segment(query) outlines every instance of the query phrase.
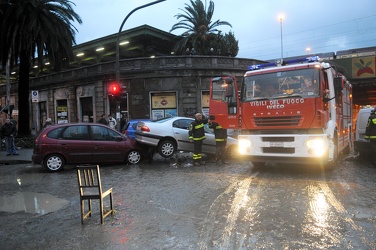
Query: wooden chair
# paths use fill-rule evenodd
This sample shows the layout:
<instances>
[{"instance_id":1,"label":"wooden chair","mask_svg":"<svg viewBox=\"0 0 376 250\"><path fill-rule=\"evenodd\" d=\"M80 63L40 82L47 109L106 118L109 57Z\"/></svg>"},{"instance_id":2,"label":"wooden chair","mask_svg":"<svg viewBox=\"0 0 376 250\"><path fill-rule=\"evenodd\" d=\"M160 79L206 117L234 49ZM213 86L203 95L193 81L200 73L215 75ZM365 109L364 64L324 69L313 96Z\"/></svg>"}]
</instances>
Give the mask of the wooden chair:
<instances>
[{"instance_id":1,"label":"wooden chair","mask_svg":"<svg viewBox=\"0 0 376 250\"><path fill-rule=\"evenodd\" d=\"M81 222L82 224L87 217L91 217L93 212L91 199L98 199L100 203L101 224L103 224L104 220L109 214L114 215L113 204L113 197L112 188L111 188L104 192L102 192L102 187L100 175L100 170L99 165L91 165L87 166L77 166L77 173L79 189L80 196L81 210ZM110 199L110 210L105 212L104 213L103 200L108 194ZM84 208L85 200L88 201L88 210L89 211L85 212L85 206Z\"/></svg>"}]
</instances>

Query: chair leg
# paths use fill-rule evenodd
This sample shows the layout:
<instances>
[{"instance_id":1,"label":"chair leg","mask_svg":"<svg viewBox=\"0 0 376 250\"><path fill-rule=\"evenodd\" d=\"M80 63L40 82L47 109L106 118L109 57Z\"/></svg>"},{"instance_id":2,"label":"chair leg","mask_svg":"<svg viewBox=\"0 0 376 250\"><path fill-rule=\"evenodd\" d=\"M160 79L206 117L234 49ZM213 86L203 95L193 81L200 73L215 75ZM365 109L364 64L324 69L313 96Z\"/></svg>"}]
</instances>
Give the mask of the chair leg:
<instances>
[{"instance_id":1,"label":"chair leg","mask_svg":"<svg viewBox=\"0 0 376 250\"><path fill-rule=\"evenodd\" d=\"M90 218L92 215L92 202L90 198L88 201L89 213L90 211L89 216Z\"/></svg>"},{"instance_id":2,"label":"chair leg","mask_svg":"<svg viewBox=\"0 0 376 250\"><path fill-rule=\"evenodd\" d=\"M84 221L84 200L81 200L81 222L83 225Z\"/></svg>"},{"instance_id":3,"label":"chair leg","mask_svg":"<svg viewBox=\"0 0 376 250\"><path fill-rule=\"evenodd\" d=\"M110 204L111 214L113 217L114 213L113 204L113 200L112 191L110 194Z\"/></svg>"},{"instance_id":4,"label":"chair leg","mask_svg":"<svg viewBox=\"0 0 376 250\"><path fill-rule=\"evenodd\" d=\"M105 223L104 222L104 216L103 205L103 201L104 200L100 199L100 210L101 220L101 224Z\"/></svg>"}]
</instances>

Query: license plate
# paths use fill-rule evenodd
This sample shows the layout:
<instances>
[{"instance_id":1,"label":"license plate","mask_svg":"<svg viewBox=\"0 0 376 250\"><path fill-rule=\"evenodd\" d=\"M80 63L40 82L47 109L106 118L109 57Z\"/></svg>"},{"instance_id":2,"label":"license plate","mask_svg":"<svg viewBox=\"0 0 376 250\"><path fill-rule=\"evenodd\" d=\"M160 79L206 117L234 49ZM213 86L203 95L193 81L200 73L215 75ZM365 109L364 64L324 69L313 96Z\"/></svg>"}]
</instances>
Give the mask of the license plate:
<instances>
[{"instance_id":1,"label":"license plate","mask_svg":"<svg viewBox=\"0 0 376 250\"><path fill-rule=\"evenodd\" d=\"M284 145L284 143L282 142L270 142L270 147L283 147Z\"/></svg>"}]
</instances>

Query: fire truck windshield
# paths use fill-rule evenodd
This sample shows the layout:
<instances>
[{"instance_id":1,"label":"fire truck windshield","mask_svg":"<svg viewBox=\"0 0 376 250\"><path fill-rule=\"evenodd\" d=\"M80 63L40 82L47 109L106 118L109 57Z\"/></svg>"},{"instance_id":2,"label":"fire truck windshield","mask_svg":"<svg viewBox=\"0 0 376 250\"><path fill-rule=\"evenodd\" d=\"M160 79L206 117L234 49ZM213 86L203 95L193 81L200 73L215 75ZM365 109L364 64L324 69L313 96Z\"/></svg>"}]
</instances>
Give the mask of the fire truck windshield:
<instances>
[{"instance_id":1,"label":"fire truck windshield","mask_svg":"<svg viewBox=\"0 0 376 250\"><path fill-rule=\"evenodd\" d=\"M283 98L291 96L291 97L298 96L305 98L317 97L319 94L319 70L314 68L304 69L277 72L254 75L246 76L242 86L242 97L243 101L250 101L264 99Z\"/></svg>"}]
</instances>

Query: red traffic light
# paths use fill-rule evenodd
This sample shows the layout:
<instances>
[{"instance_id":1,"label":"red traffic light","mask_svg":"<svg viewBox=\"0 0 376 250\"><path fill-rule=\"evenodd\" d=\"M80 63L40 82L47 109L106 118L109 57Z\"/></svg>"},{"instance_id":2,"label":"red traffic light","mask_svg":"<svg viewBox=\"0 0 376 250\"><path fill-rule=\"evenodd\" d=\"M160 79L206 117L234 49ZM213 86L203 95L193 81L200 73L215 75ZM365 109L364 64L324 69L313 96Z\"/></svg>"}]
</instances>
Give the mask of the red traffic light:
<instances>
[{"instance_id":1,"label":"red traffic light","mask_svg":"<svg viewBox=\"0 0 376 250\"><path fill-rule=\"evenodd\" d=\"M108 89L108 94L111 95L115 96L119 96L121 92L121 88L120 84L116 83L110 83Z\"/></svg>"}]
</instances>

